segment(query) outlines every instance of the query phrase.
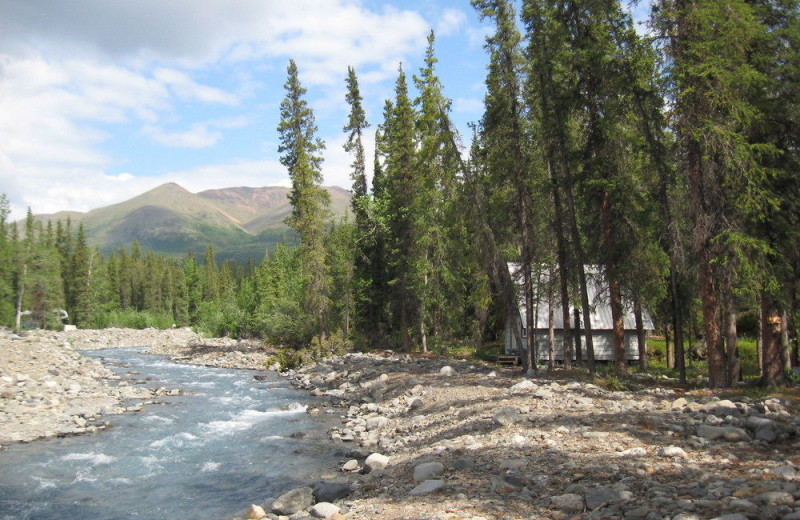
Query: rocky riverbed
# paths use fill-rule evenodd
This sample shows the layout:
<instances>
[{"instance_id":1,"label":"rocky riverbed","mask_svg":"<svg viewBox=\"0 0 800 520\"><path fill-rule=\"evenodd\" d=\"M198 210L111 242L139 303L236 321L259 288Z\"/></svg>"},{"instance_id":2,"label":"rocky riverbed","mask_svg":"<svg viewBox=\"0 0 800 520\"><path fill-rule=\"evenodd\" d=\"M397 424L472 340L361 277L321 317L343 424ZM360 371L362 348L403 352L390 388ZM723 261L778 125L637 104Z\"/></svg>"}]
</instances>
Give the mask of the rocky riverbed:
<instances>
[{"instance_id":1,"label":"rocky riverbed","mask_svg":"<svg viewBox=\"0 0 800 520\"><path fill-rule=\"evenodd\" d=\"M719 398L707 392L685 393L644 381L639 391L614 392L575 379L559 371L523 379L518 372L463 361L455 363L386 353L337 357L287 374L297 386L328 398L343 411L342 426L330 434L343 445L342 477L354 491L338 503L349 519L557 519L590 518L659 520L750 519L800 520L799 418L792 403L782 399Z\"/></svg>"},{"instance_id":2,"label":"rocky riverbed","mask_svg":"<svg viewBox=\"0 0 800 520\"><path fill-rule=\"evenodd\" d=\"M800 417L794 403L780 398L717 397L706 391L686 392L645 380L637 391L610 391L559 370L524 379L517 370L464 361L450 361L388 353L350 354L284 373L294 385L322 398L314 413L339 413L342 425L328 433L341 456L338 474L293 490L281 497L262 497L241 518L455 519L567 519L694 520L800 519ZM170 389L147 389L133 381L118 381L100 363L81 357L76 350L117 346L153 345L153 350L182 362L262 370L271 352L256 343L203 339L185 328L168 331L80 331L18 335L0 332L0 437L6 442L92 430L106 413L119 413Z\"/></svg>"},{"instance_id":3,"label":"rocky riverbed","mask_svg":"<svg viewBox=\"0 0 800 520\"><path fill-rule=\"evenodd\" d=\"M29 331L16 334L6 329L0 329L0 445L16 442L28 442L36 439L92 432L108 426L107 416L138 410L144 405L163 395L175 395L180 390L148 387L146 381L138 381L133 373L129 379L117 376L98 361L80 355L80 350L146 346L154 353L166 355L181 361L226 368L264 368L270 352L254 342L243 342L226 338L206 339L187 328L166 330L144 329L75 330L63 332Z\"/></svg>"}]
</instances>

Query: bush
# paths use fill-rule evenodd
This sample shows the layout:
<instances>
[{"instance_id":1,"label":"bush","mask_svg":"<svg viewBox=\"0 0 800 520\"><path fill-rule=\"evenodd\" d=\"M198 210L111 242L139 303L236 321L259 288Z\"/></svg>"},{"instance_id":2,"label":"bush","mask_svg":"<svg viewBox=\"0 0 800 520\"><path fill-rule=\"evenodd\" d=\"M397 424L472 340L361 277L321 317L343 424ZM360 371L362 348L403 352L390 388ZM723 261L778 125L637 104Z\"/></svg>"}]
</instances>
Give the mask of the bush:
<instances>
[{"instance_id":1,"label":"bush","mask_svg":"<svg viewBox=\"0 0 800 520\"><path fill-rule=\"evenodd\" d=\"M172 327L174 323L171 313L162 313L139 311L129 309L127 310L115 310L97 314L93 318L91 325L92 328L102 329L112 327L122 328L143 329L147 328L168 329Z\"/></svg>"}]
</instances>

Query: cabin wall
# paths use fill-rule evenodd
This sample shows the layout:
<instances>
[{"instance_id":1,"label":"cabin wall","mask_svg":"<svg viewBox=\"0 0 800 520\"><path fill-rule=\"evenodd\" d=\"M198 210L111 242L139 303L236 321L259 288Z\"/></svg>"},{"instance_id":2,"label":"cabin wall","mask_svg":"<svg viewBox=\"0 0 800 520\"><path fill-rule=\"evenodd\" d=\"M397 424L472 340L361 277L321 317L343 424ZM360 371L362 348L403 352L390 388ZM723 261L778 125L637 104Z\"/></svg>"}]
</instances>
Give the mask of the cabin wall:
<instances>
[{"instance_id":1,"label":"cabin wall","mask_svg":"<svg viewBox=\"0 0 800 520\"><path fill-rule=\"evenodd\" d=\"M614 361L613 344L613 333L609 330L597 330L592 333L595 356L596 361ZM549 360L549 330L535 330L534 337L537 349L537 360ZM519 319L515 320L507 320L505 331L505 354L520 354L521 350L517 344L511 327L515 321L519 326ZM638 360L639 356L637 339L635 331L625 331L625 352L627 360ZM560 361L564 360L564 347L563 334L561 330L555 330L555 359ZM585 340L585 334L580 335L584 361L586 359ZM575 351L571 357L575 360Z\"/></svg>"}]
</instances>

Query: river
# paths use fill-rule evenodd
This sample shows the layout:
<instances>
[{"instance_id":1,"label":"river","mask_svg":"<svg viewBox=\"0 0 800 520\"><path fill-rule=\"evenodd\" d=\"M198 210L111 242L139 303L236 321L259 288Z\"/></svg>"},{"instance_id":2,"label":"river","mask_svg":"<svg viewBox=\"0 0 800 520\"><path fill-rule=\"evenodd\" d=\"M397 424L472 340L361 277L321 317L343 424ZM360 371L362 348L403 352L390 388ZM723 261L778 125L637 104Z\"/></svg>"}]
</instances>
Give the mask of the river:
<instances>
[{"instance_id":1,"label":"river","mask_svg":"<svg viewBox=\"0 0 800 520\"><path fill-rule=\"evenodd\" d=\"M295 487L309 484L335 466L334 446L324 434L336 419L329 415L312 416L300 410L287 411L288 404L313 405L313 398L288 386L285 380L272 374L262 381L254 380L254 372L176 364L162 357L145 354L142 349L110 349L85 352L87 356L103 359L106 365L125 378L146 379L149 387L181 388L185 395L159 398L159 404L146 405L141 412L109 417L112 427L99 433L13 445L0 452L0 519L62 520L67 519L96 520L129 519L145 520L182 519L205 520L230 518L252 503L259 503Z\"/></svg>"}]
</instances>

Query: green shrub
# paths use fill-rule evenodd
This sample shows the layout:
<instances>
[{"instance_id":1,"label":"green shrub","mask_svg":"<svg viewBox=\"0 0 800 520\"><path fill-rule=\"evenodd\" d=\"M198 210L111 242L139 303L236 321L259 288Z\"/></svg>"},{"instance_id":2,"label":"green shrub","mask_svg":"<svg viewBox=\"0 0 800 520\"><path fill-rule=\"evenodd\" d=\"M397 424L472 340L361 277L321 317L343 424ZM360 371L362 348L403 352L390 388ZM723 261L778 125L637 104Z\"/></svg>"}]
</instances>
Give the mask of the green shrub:
<instances>
[{"instance_id":1,"label":"green shrub","mask_svg":"<svg viewBox=\"0 0 800 520\"><path fill-rule=\"evenodd\" d=\"M147 328L168 329L174 325L174 321L171 313L163 313L129 310L116 310L95 314L90 327L100 329L112 327L122 328L143 329Z\"/></svg>"}]
</instances>

